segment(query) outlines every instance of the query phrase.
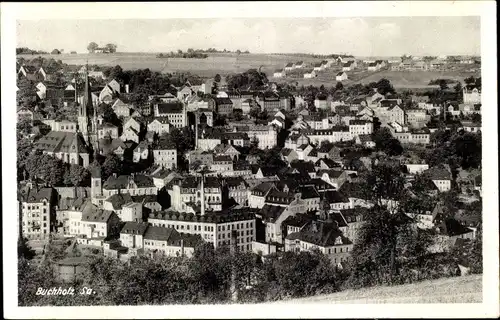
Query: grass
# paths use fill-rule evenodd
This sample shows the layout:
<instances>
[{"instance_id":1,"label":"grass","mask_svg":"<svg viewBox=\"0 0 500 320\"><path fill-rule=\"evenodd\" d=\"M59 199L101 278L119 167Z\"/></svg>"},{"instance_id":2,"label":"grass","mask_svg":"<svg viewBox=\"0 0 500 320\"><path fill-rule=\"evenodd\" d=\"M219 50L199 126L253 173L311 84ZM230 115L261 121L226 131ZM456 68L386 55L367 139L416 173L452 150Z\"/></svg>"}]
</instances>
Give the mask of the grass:
<instances>
[{"instance_id":1,"label":"grass","mask_svg":"<svg viewBox=\"0 0 500 320\"><path fill-rule=\"evenodd\" d=\"M238 55L229 53L227 54L220 53L214 54L210 54L207 59L156 58L156 53L116 53L114 54L72 54L50 55L17 55L27 59L31 59L40 56L56 59L68 64L73 64L82 65L86 63L88 58L88 64L95 64L105 66L112 66L119 65L124 69L143 69L148 68L152 70L166 73L177 72L190 72L195 73L201 76L212 77L218 73L223 76L232 73L245 71L251 68L257 68L262 67L262 71L271 76L275 69L283 68L287 62L295 62L301 60L305 62L317 62L321 59L316 59L290 56L284 55L260 54L244 54Z\"/></svg>"},{"instance_id":2,"label":"grass","mask_svg":"<svg viewBox=\"0 0 500 320\"><path fill-rule=\"evenodd\" d=\"M180 72L191 72L202 77L212 77L218 74L222 76L233 73L245 71L252 68L259 68L268 75L271 81L281 83L285 82L307 86L311 85L316 86L333 86L337 83L335 76L340 70L339 66L320 72L317 78L306 79L302 77L290 78L272 78L274 70L283 68L287 62L296 62L301 60L308 64L321 61L313 58L282 55L264 54L244 54L238 55L231 53L222 53L210 54L208 59L156 58L156 53L125 53L103 54L65 54L58 55L41 55L48 58L54 58L68 64L82 65L86 63L107 66L119 65L124 69L129 70L149 68L151 70L165 73ZM480 72L471 73L464 71L471 66L460 66L457 70L447 71L415 71L409 72L385 70L374 72L364 70L348 71L349 80L344 82L344 87L358 83L366 84L377 81L383 78L389 79L395 88L422 89L437 87L428 85L429 81L440 78L463 79L471 75L480 76ZM35 58L40 55L17 55L29 59Z\"/></svg>"},{"instance_id":3,"label":"grass","mask_svg":"<svg viewBox=\"0 0 500 320\"><path fill-rule=\"evenodd\" d=\"M448 278L424 281L417 283L388 287L390 286L368 288L356 290L347 290L332 294L315 296L311 297L281 301L276 303L341 303L345 304L384 303L482 303L482 275L470 275L468 276Z\"/></svg>"}]
</instances>

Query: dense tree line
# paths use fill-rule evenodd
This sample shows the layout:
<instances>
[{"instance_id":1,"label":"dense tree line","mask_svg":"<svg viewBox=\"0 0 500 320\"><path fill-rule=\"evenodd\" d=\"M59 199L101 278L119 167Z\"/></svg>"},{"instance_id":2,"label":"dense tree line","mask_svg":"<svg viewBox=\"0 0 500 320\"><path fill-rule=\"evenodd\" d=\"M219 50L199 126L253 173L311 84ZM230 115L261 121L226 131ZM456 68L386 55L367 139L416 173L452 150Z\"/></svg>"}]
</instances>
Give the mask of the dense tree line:
<instances>
[{"instance_id":1,"label":"dense tree line","mask_svg":"<svg viewBox=\"0 0 500 320\"><path fill-rule=\"evenodd\" d=\"M266 74L262 72L260 72L256 69L250 69L247 71L242 73L226 75L226 79L227 85L230 90L238 89L245 90L249 89L250 90L255 90L261 88L265 85L268 81Z\"/></svg>"},{"instance_id":2,"label":"dense tree line","mask_svg":"<svg viewBox=\"0 0 500 320\"><path fill-rule=\"evenodd\" d=\"M16 48L16 54L33 54L31 55L38 54L47 54L49 53L44 51L38 50L33 50L26 47L19 47L21 48Z\"/></svg>"}]
</instances>

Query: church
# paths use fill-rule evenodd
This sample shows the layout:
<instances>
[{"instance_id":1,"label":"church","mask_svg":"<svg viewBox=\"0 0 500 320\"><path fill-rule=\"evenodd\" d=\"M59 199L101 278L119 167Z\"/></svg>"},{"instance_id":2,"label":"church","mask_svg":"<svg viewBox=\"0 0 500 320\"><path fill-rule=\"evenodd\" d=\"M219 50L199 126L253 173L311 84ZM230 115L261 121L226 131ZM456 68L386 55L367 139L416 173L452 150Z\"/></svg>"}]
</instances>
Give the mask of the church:
<instances>
[{"instance_id":1,"label":"church","mask_svg":"<svg viewBox=\"0 0 500 320\"><path fill-rule=\"evenodd\" d=\"M96 130L97 122L97 114L96 109L93 105L91 97L89 82L87 73L85 73L85 91L83 103L78 105L78 127L76 132L60 131L51 131L46 135L38 140L35 144L35 149L41 150L42 152L56 157L66 163L77 164L86 167L90 164L92 150L98 150L98 142Z\"/></svg>"}]
</instances>

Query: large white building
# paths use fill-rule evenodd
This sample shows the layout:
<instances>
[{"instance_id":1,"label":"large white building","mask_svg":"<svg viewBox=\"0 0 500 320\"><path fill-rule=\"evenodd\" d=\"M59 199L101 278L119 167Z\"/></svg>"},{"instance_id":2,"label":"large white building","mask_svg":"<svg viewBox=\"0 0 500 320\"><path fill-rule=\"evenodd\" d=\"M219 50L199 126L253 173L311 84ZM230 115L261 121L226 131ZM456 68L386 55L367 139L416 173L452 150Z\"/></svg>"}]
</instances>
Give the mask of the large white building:
<instances>
[{"instance_id":1,"label":"large white building","mask_svg":"<svg viewBox=\"0 0 500 320\"><path fill-rule=\"evenodd\" d=\"M155 117L166 117L172 126L176 128L184 128L187 124L187 118L185 105L181 102L170 102L168 103L159 103L154 105L154 113Z\"/></svg>"},{"instance_id":2,"label":"large white building","mask_svg":"<svg viewBox=\"0 0 500 320\"><path fill-rule=\"evenodd\" d=\"M252 251L252 243L256 237L256 230L255 211L248 208L234 209L229 212L222 211L205 213L206 214L181 213L173 211L167 211L150 214L148 220L153 226L174 229L180 233L198 235L206 242L212 243L215 248L231 244L231 236L235 234L238 250L243 252L248 251Z\"/></svg>"},{"instance_id":3,"label":"large white building","mask_svg":"<svg viewBox=\"0 0 500 320\"><path fill-rule=\"evenodd\" d=\"M55 213L53 209L55 198L55 190L51 188L40 188L42 189L32 188L26 194L21 196L21 225L22 235L29 240L37 239L38 240L44 240L48 238L51 231L51 227L55 222Z\"/></svg>"}]
</instances>

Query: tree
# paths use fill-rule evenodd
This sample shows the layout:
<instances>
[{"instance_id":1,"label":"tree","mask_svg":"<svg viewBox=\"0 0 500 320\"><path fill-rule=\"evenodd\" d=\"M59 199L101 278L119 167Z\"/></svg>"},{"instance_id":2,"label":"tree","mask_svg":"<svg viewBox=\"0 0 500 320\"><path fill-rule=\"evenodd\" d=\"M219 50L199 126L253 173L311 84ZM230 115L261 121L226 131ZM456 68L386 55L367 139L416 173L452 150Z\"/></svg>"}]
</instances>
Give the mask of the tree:
<instances>
[{"instance_id":1,"label":"tree","mask_svg":"<svg viewBox=\"0 0 500 320\"><path fill-rule=\"evenodd\" d=\"M221 78L220 74L216 74L214 78L214 80L216 83L220 83L221 79Z\"/></svg>"},{"instance_id":2,"label":"tree","mask_svg":"<svg viewBox=\"0 0 500 320\"><path fill-rule=\"evenodd\" d=\"M237 55L240 55L241 54L241 50L238 49L236 52Z\"/></svg>"},{"instance_id":3,"label":"tree","mask_svg":"<svg viewBox=\"0 0 500 320\"><path fill-rule=\"evenodd\" d=\"M87 50L91 53L94 53L97 48L99 47L97 43L93 42L92 42L87 46Z\"/></svg>"},{"instance_id":4,"label":"tree","mask_svg":"<svg viewBox=\"0 0 500 320\"><path fill-rule=\"evenodd\" d=\"M122 124L120 120L110 105L105 103L101 103L103 104L99 105L99 109L98 111L100 115L102 115L104 123L105 122L110 123L116 126L120 127Z\"/></svg>"},{"instance_id":5,"label":"tree","mask_svg":"<svg viewBox=\"0 0 500 320\"><path fill-rule=\"evenodd\" d=\"M392 85L388 79L383 78L376 83L376 87L377 91L378 92L383 95L385 95L388 93L395 93L395 91Z\"/></svg>"},{"instance_id":6,"label":"tree","mask_svg":"<svg viewBox=\"0 0 500 320\"><path fill-rule=\"evenodd\" d=\"M336 91L342 91L344 88L343 84L341 82L337 82L335 88Z\"/></svg>"},{"instance_id":7,"label":"tree","mask_svg":"<svg viewBox=\"0 0 500 320\"><path fill-rule=\"evenodd\" d=\"M252 108L251 108L249 113L250 117L255 118L253 119L257 119L260 113L260 108L254 107Z\"/></svg>"},{"instance_id":8,"label":"tree","mask_svg":"<svg viewBox=\"0 0 500 320\"><path fill-rule=\"evenodd\" d=\"M70 185L77 187L81 186L88 185L88 184L90 177L90 173L87 169L82 166L74 164L72 164L66 169L65 176L65 184Z\"/></svg>"},{"instance_id":9,"label":"tree","mask_svg":"<svg viewBox=\"0 0 500 320\"><path fill-rule=\"evenodd\" d=\"M365 173L366 184L368 188L364 191L366 198L376 205L366 214L365 222L360 230L359 240L355 245L352 253L353 261L353 271L350 277L350 284L357 287L378 284L393 284L403 282L404 278L400 272L405 263L408 259L413 258L412 254L418 251L419 257L426 255L429 242L429 238L413 227L413 220L406 215L408 194L404 187L404 178L398 166L382 163L374 167L372 171ZM388 201L393 201L391 206Z\"/></svg>"},{"instance_id":10,"label":"tree","mask_svg":"<svg viewBox=\"0 0 500 320\"><path fill-rule=\"evenodd\" d=\"M34 250L28 245L28 241L27 239L23 237L19 237L18 242L18 260L19 258L23 258L29 260L30 260L36 255Z\"/></svg>"},{"instance_id":11,"label":"tree","mask_svg":"<svg viewBox=\"0 0 500 320\"><path fill-rule=\"evenodd\" d=\"M63 181L64 170L62 161L56 158L46 154L42 154L42 153L38 151L30 154L26 159L25 164L25 168L28 174L32 178L37 177L41 179L48 185L52 186L61 184Z\"/></svg>"},{"instance_id":12,"label":"tree","mask_svg":"<svg viewBox=\"0 0 500 320\"><path fill-rule=\"evenodd\" d=\"M117 45L116 44L108 43L110 44L106 44L105 47L110 53L115 53L117 48Z\"/></svg>"},{"instance_id":13,"label":"tree","mask_svg":"<svg viewBox=\"0 0 500 320\"><path fill-rule=\"evenodd\" d=\"M57 49L55 49L50 53L54 55L55 54L61 54L61 51Z\"/></svg>"},{"instance_id":14,"label":"tree","mask_svg":"<svg viewBox=\"0 0 500 320\"><path fill-rule=\"evenodd\" d=\"M233 118L237 121L241 121L243 118L243 114L242 109L233 109Z\"/></svg>"},{"instance_id":15,"label":"tree","mask_svg":"<svg viewBox=\"0 0 500 320\"><path fill-rule=\"evenodd\" d=\"M437 82L439 83L440 90L444 90L448 89L448 84L446 80L445 79L441 79Z\"/></svg>"},{"instance_id":16,"label":"tree","mask_svg":"<svg viewBox=\"0 0 500 320\"><path fill-rule=\"evenodd\" d=\"M116 154L112 153L111 153L106 156L101 169L102 179L105 180L110 176L114 174L120 175L123 169L123 167L120 159Z\"/></svg>"}]
</instances>

